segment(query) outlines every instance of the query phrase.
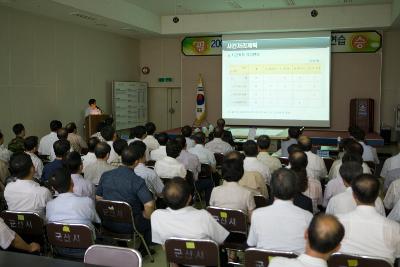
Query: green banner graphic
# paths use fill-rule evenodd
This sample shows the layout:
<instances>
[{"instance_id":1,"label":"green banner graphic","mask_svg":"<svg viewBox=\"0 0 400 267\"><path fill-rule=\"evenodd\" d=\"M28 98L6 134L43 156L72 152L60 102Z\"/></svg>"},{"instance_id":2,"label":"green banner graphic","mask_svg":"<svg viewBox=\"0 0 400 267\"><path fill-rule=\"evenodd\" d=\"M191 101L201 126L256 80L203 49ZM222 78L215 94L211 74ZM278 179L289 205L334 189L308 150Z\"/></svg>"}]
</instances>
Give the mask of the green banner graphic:
<instances>
[{"instance_id":1,"label":"green banner graphic","mask_svg":"<svg viewBox=\"0 0 400 267\"><path fill-rule=\"evenodd\" d=\"M364 32L333 32L331 35L331 51L335 53L372 53L376 52L381 48L382 42L382 38L381 34L375 31L368 31Z\"/></svg>"},{"instance_id":2,"label":"green banner graphic","mask_svg":"<svg viewBox=\"0 0 400 267\"><path fill-rule=\"evenodd\" d=\"M201 56L218 55L222 55L222 36L213 36L211 37L187 37L182 40L182 53L187 56Z\"/></svg>"}]
</instances>

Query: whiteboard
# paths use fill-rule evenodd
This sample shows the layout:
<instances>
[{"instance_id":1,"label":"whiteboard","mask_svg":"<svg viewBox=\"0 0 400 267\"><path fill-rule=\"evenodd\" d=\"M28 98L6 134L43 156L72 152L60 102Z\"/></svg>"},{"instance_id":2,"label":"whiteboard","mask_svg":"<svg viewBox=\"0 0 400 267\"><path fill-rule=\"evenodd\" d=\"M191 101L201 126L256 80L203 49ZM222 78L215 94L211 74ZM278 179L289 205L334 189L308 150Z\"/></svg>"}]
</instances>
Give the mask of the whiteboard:
<instances>
[{"instance_id":1,"label":"whiteboard","mask_svg":"<svg viewBox=\"0 0 400 267\"><path fill-rule=\"evenodd\" d=\"M147 122L148 118L147 99L147 83L141 82L131 82L113 81L112 86L112 95L113 115L115 122L116 130L121 130L128 129L134 127L138 125L143 125Z\"/></svg>"}]
</instances>

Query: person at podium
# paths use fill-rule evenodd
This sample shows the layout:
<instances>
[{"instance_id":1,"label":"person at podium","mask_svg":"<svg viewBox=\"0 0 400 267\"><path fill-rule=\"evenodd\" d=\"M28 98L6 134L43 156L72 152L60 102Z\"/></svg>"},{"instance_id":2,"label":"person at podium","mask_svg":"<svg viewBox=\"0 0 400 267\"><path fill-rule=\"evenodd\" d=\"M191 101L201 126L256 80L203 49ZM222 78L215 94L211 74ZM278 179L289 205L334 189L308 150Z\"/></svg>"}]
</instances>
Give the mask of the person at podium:
<instances>
[{"instance_id":1,"label":"person at podium","mask_svg":"<svg viewBox=\"0 0 400 267\"><path fill-rule=\"evenodd\" d=\"M96 100L94 99L90 99L88 102L89 106L86 108L85 113L85 117L89 116L90 115L101 115L102 113L102 111L98 108L96 104Z\"/></svg>"}]
</instances>

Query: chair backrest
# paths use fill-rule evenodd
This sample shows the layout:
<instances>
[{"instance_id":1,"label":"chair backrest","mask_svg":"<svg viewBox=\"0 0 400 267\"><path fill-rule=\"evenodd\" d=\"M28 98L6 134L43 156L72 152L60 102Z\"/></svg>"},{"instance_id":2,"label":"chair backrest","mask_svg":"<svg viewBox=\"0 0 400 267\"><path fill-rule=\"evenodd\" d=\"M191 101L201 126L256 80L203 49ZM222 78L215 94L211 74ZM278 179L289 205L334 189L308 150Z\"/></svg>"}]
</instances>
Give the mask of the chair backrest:
<instances>
[{"instance_id":1,"label":"chair backrest","mask_svg":"<svg viewBox=\"0 0 400 267\"><path fill-rule=\"evenodd\" d=\"M266 198L262 195L255 195L254 198L255 204L257 209L258 208L259 208L268 206L268 203Z\"/></svg>"},{"instance_id":2,"label":"chair backrest","mask_svg":"<svg viewBox=\"0 0 400 267\"><path fill-rule=\"evenodd\" d=\"M50 223L46 225L47 234L49 243L53 246L64 248L73 248L86 249L94 244L93 234L91 229L87 226L82 224L70 224L54 223Z\"/></svg>"},{"instance_id":3,"label":"chair backrest","mask_svg":"<svg viewBox=\"0 0 400 267\"><path fill-rule=\"evenodd\" d=\"M210 165L206 164L201 164L201 170L198 176L199 179L207 179L212 177L212 169Z\"/></svg>"},{"instance_id":4,"label":"chair backrest","mask_svg":"<svg viewBox=\"0 0 400 267\"><path fill-rule=\"evenodd\" d=\"M216 161L216 165L220 167L221 166L222 166L224 159L224 154L220 153L214 153L214 156Z\"/></svg>"},{"instance_id":5,"label":"chair backrest","mask_svg":"<svg viewBox=\"0 0 400 267\"><path fill-rule=\"evenodd\" d=\"M166 240L165 245L165 250L167 263L173 263L185 265L206 266L219 266L219 249L218 244L213 241L209 240L186 239L176 238L171 238Z\"/></svg>"},{"instance_id":6,"label":"chair backrest","mask_svg":"<svg viewBox=\"0 0 400 267\"><path fill-rule=\"evenodd\" d=\"M293 252L276 251L268 250L257 249L253 248L250 248L245 251L245 266L248 267L267 267L274 256L275 257L296 258L298 255Z\"/></svg>"},{"instance_id":7,"label":"chair backrest","mask_svg":"<svg viewBox=\"0 0 400 267\"><path fill-rule=\"evenodd\" d=\"M279 159L282 165L288 166L289 164L289 159L286 157L279 157Z\"/></svg>"},{"instance_id":8,"label":"chair backrest","mask_svg":"<svg viewBox=\"0 0 400 267\"><path fill-rule=\"evenodd\" d=\"M154 168L156 161L152 160L148 160L150 161L145 162L145 165L148 167Z\"/></svg>"},{"instance_id":9,"label":"chair backrest","mask_svg":"<svg viewBox=\"0 0 400 267\"><path fill-rule=\"evenodd\" d=\"M122 223L133 224L133 215L131 206L128 203L119 201L102 200L98 200L97 202L96 200L96 210L102 222L106 221L111 222Z\"/></svg>"},{"instance_id":10,"label":"chair backrest","mask_svg":"<svg viewBox=\"0 0 400 267\"><path fill-rule=\"evenodd\" d=\"M207 210L214 218L216 220L227 230L230 232L239 233L247 235L248 224L247 223L247 215L243 211L223 208L213 207L207 207Z\"/></svg>"},{"instance_id":11,"label":"chair backrest","mask_svg":"<svg viewBox=\"0 0 400 267\"><path fill-rule=\"evenodd\" d=\"M324 158L326 157L323 158L328 174L330 170L334 161L334 159L332 158Z\"/></svg>"},{"instance_id":12,"label":"chair backrest","mask_svg":"<svg viewBox=\"0 0 400 267\"><path fill-rule=\"evenodd\" d=\"M43 236L45 232L44 231L44 221L37 213L27 212L3 211L0 215L6 224L15 232L22 236L28 235L33 236Z\"/></svg>"},{"instance_id":13,"label":"chair backrest","mask_svg":"<svg viewBox=\"0 0 400 267\"><path fill-rule=\"evenodd\" d=\"M91 245L87 250L84 257L84 263L89 264L102 266L117 267L142 267L142 258L140 253L134 249L117 247L112 246L98 245Z\"/></svg>"},{"instance_id":14,"label":"chair backrest","mask_svg":"<svg viewBox=\"0 0 400 267\"><path fill-rule=\"evenodd\" d=\"M357 255L353 255L338 253L334 253L330 258L328 261L328 266L331 267L348 267L346 266L353 267L392 267L392 264L389 263L383 259Z\"/></svg>"}]
</instances>

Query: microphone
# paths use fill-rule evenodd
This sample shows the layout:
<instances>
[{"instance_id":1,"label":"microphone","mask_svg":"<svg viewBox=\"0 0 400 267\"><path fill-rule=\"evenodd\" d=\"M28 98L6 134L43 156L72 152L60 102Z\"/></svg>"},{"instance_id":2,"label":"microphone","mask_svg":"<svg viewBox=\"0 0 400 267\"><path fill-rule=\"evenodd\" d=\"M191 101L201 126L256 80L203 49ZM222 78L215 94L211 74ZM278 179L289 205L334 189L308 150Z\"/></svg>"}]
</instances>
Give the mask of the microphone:
<instances>
[{"instance_id":1,"label":"microphone","mask_svg":"<svg viewBox=\"0 0 400 267\"><path fill-rule=\"evenodd\" d=\"M102 112L102 109L98 106L96 104L96 108Z\"/></svg>"}]
</instances>

